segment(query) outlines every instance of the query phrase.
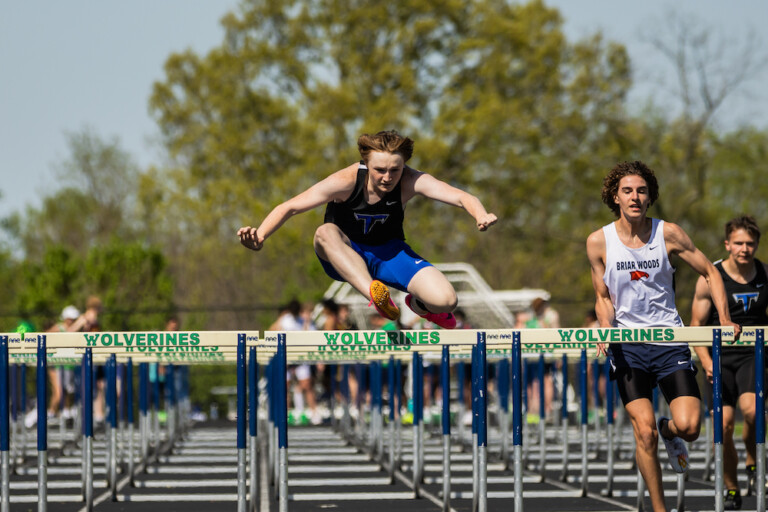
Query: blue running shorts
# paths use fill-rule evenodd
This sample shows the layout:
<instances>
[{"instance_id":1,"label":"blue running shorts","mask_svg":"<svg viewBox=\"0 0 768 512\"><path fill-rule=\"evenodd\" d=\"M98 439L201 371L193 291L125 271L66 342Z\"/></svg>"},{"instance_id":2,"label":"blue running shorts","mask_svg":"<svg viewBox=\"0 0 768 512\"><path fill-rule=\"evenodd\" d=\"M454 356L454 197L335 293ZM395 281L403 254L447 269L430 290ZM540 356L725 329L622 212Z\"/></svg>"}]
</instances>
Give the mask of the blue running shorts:
<instances>
[{"instance_id":1,"label":"blue running shorts","mask_svg":"<svg viewBox=\"0 0 768 512\"><path fill-rule=\"evenodd\" d=\"M415 274L422 269L433 265L414 252L405 241L395 239L380 245L370 245L358 244L351 240L351 246L364 260L369 272L373 278L381 281L387 285L402 291L407 292L408 285ZM338 273L332 265L318 256L320 262L327 275L336 281L345 281Z\"/></svg>"}]
</instances>

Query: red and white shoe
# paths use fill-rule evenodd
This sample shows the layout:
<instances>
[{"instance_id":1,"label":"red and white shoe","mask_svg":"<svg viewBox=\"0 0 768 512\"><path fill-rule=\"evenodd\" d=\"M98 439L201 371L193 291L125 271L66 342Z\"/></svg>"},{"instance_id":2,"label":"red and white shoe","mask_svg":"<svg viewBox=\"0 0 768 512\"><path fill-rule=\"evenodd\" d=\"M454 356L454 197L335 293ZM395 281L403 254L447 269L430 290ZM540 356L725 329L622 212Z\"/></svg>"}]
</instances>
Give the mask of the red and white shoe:
<instances>
[{"instance_id":1,"label":"red and white shoe","mask_svg":"<svg viewBox=\"0 0 768 512\"><path fill-rule=\"evenodd\" d=\"M414 313L439 326L446 329L454 329L457 324L455 317L452 313L435 313L427 312L423 314L416 312L411 304L413 299L412 295L408 294L405 299L406 304Z\"/></svg>"}]
</instances>

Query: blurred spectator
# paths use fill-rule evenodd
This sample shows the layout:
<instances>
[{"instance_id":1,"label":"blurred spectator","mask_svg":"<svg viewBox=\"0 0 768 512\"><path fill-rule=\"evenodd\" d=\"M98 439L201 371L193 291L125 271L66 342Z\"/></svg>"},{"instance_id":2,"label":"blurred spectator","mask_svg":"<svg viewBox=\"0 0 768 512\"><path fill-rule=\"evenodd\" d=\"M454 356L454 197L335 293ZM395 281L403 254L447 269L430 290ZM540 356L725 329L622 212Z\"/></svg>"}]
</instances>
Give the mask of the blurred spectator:
<instances>
[{"instance_id":1,"label":"blurred spectator","mask_svg":"<svg viewBox=\"0 0 768 512\"><path fill-rule=\"evenodd\" d=\"M559 314L550 306L548 301L538 296L532 303L532 307L534 315L532 321L536 323L536 325L531 325L532 328L559 328L560 326Z\"/></svg>"},{"instance_id":2,"label":"blurred spectator","mask_svg":"<svg viewBox=\"0 0 768 512\"><path fill-rule=\"evenodd\" d=\"M546 299L538 297L532 301L530 311L525 315L520 316L518 323L524 322L524 328L560 328L559 314L551 307ZM538 421L540 397L540 388L538 376L538 371L530 371L527 376L529 421ZM544 388L545 417L552 418L552 403L554 399L555 389L553 374L555 370L555 363L545 361ZM534 365L532 369L538 367Z\"/></svg>"},{"instance_id":3,"label":"blurred spectator","mask_svg":"<svg viewBox=\"0 0 768 512\"><path fill-rule=\"evenodd\" d=\"M293 387L292 397L295 411L293 417L305 418L304 409L305 402L309 408L310 414L307 420L315 425L322 424L322 418L317 407L317 398L313 384L312 370L307 363L289 367L286 376L289 387ZM315 330L315 325L311 320L312 304L301 305L297 299L293 299L287 305L282 308L277 318L269 330L282 331ZM296 381L295 386L291 384L294 377Z\"/></svg>"},{"instance_id":4,"label":"blurred spectator","mask_svg":"<svg viewBox=\"0 0 768 512\"><path fill-rule=\"evenodd\" d=\"M97 296L93 295L86 300L86 310L73 322L68 326L67 330L71 332L100 332L99 316L103 308L101 300ZM105 371L103 365L97 365L95 368L95 374L96 385L93 412L93 419L95 423L100 423L104 421L105 417Z\"/></svg>"},{"instance_id":5,"label":"blurred spectator","mask_svg":"<svg viewBox=\"0 0 768 512\"><path fill-rule=\"evenodd\" d=\"M276 331L289 331L304 330L300 317L301 306L298 300L292 299L289 303L281 308L277 318L269 328L269 330Z\"/></svg>"},{"instance_id":6,"label":"blurred spectator","mask_svg":"<svg viewBox=\"0 0 768 512\"><path fill-rule=\"evenodd\" d=\"M582 328L599 328L599 321L598 321L595 309L591 309L586 312L585 317L582 324Z\"/></svg>"},{"instance_id":7,"label":"blurred spectator","mask_svg":"<svg viewBox=\"0 0 768 512\"><path fill-rule=\"evenodd\" d=\"M74 382L74 367L69 365L63 367L62 371L57 367L49 367L48 374L51 386L51 394L47 414L49 418L55 417L58 413L62 405L62 401L67 401L66 398L73 397L75 389ZM60 317L60 321L47 330L47 332L69 332L73 324L81 316L79 311L74 305L68 305L62 311ZM71 412L68 408L64 408L65 417L71 416ZM64 403L64 407L71 407L72 403Z\"/></svg>"},{"instance_id":8,"label":"blurred spectator","mask_svg":"<svg viewBox=\"0 0 768 512\"><path fill-rule=\"evenodd\" d=\"M466 315L463 309L459 308L453 311L457 322L456 329L472 329L471 325L467 321Z\"/></svg>"},{"instance_id":9,"label":"blurred spectator","mask_svg":"<svg viewBox=\"0 0 768 512\"><path fill-rule=\"evenodd\" d=\"M357 324L354 321L351 316L351 312L349 306L346 304L339 304L339 308L338 317L339 324L343 325L345 330L357 330L358 328Z\"/></svg>"}]
</instances>

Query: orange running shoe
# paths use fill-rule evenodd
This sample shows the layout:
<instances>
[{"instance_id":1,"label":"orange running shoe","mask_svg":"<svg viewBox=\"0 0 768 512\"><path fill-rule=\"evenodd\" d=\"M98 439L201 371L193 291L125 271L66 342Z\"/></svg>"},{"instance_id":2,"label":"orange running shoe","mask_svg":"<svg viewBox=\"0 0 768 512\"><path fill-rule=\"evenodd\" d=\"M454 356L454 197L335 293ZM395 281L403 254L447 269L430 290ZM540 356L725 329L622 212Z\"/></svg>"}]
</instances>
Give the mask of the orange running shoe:
<instances>
[{"instance_id":1,"label":"orange running shoe","mask_svg":"<svg viewBox=\"0 0 768 512\"><path fill-rule=\"evenodd\" d=\"M391 299L388 287L380 281L374 279L370 286L370 292L372 299L369 305L373 304L376 310L381 316L391 320L397 320L400 316L400 310Z\"/></svg>"},{"instance_id":2,"label":"orange running shoe","mask_svg":"<svg viewBox=\"0 0 768 512\"><path fill-rule=\"evenodd\" d=\"M413 298L411 294L408 294L405 299L406 304L414 313L439 326L446 329L455 329L457 322L453 313L434 313L428 312L421 314L415 311L411 305Z\"/></svg>"}]
</instances>

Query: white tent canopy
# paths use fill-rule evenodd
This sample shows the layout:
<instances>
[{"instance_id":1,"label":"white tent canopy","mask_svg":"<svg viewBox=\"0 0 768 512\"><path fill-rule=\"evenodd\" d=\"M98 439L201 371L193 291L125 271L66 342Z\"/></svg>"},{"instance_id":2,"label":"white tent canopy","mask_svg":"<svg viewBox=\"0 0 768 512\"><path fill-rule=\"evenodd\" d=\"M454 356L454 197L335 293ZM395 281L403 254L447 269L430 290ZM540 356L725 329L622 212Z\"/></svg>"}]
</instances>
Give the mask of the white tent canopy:
<instances>
[{"instance_id":1,"label":"white tent canopy","mask_svg":"<svg viewBox=\"0 0 768 512\"><path fill-rule=\"evenodd\" d=\"M535 298L550 299L550 293L542 289L493 290L472 265L465 263L443 263L434 265L447 277L457 291L459 306L465 313L468 322L475 328L512 328L515 322L514 313L528 309ZM332 299L338 304L350 307L351 318L360 329L369 327L368 317L376 311L373 307L368 307L368 301L346 282L334 282L324 295L325 299ZM408 324L415 316L404 303L405 293L391 288L392 298L401 310L403 323ZM322 313L322 306L318 305L313 315L316 322Z\"/></svg>"}]
</instances>

